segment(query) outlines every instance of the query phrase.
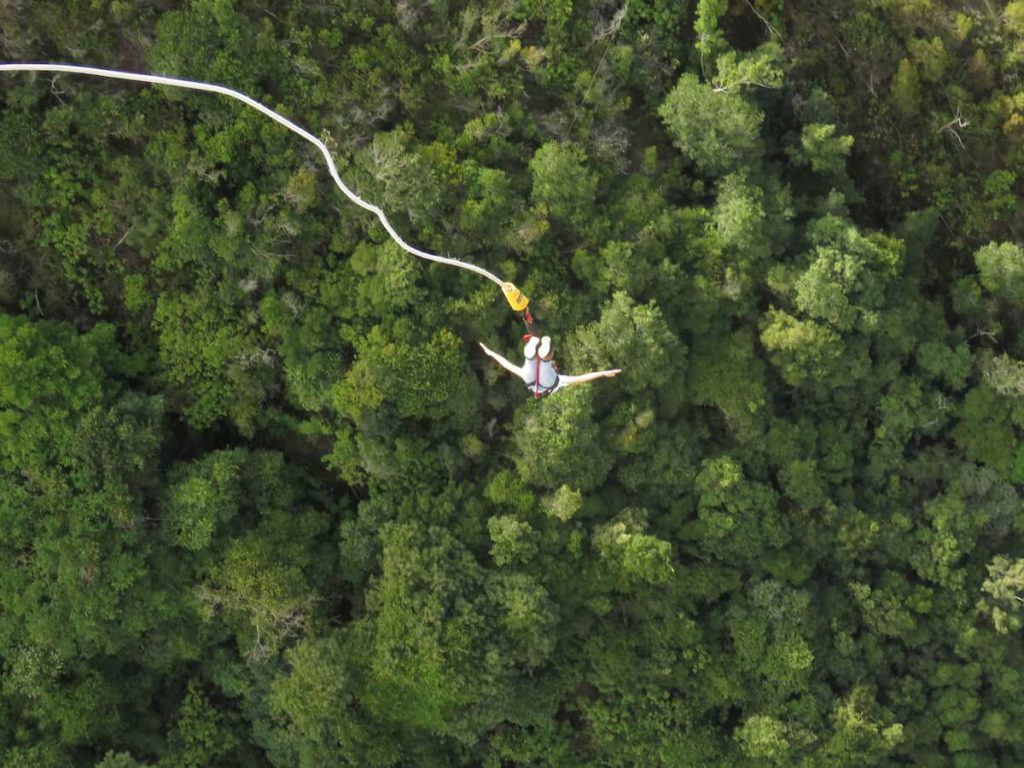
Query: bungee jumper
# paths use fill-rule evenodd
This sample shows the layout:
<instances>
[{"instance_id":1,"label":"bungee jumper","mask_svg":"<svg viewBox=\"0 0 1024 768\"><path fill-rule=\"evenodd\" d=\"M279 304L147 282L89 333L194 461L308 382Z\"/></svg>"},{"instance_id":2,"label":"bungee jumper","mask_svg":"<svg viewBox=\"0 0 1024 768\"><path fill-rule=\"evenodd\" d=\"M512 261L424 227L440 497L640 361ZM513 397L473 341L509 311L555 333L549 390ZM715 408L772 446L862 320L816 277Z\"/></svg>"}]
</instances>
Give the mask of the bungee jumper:
<instances>
[{"instance_id":1,"label":"bungee jumper","mask_svg":"<svg viewBox=\"0 0 1024 768\"><path fill-rule=\"evenodd\" d=\"M539 336L533 318L528 306L529 301L512 283L506 283L501 287L510 307L520 315L526 328L524 354L525 359L522 366L517 366L480 342L480 346L487 355L512 374L522 379L537 399L548 396L566 387L595 380L599 378L611 378L620 373L621 369L606 370L577 375L567 375L559 373L554 358L550 336Z\"/></svg>"},{"instance_id":2,"label":"bungee jumper","mask_svg":"<svg viewBox=\"0 0 1024 768\"><path fill-rule=\"evenodd\" d=\"M265 115L315 146L324 157L332 180L349 200L376 216L394 242L406 252L419 258L471 271L488 279L499 287L512 310L521 316L527 329L526 361L522 367L515 366L482 344L484 351L508 370L521 377L532 388L536 397L543 397L567 386L618 374L620 370L604 371L575 376L558 374L552 358L550 338L537 336L529 306L529 300L515 284L504 280L480 266L464 261L427 252L409 245L394 229L381 208L361 198L344 184L329 150L325 143L297 124L258 101L236 90L215 84L178 78L77 65L46 63L0 63L0 72L51 72L75 74L146 83L220 94L237 100Z\"/></svg>"},{"instance_id":3,"label":"bungee jumper","mask_svg":"<svg viewBox=\"0 0 1024 768\"><path fill-rule=\"evenodd\" d=\"M547 336L540 337L529 333L524 336L526 343L524 350L525 361L521 366L517 366L482 343L480 345L485 353L513 375L520 377L538 399L552 394L566 387L588 382L601 378L610 378L619 374L621 369L604 370L577 375L567 375L559 373L553 358L551 339Z\"/></svg>"}]
</instances>

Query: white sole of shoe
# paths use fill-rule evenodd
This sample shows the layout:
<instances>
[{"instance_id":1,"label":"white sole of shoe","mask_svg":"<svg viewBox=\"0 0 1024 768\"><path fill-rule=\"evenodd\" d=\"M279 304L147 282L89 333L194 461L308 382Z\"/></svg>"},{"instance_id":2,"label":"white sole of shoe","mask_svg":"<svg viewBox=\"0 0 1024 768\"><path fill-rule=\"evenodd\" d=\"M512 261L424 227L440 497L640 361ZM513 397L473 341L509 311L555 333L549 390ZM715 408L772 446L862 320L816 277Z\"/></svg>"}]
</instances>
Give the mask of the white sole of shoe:
<instances>
[{"instance_id":1,"label":"white sole of shoe","mask_svg":"<svg viewBox=\"0 0 1024 768\"><path fill-rule=\"evenodd\" d=\"M551 338L545 335L541 340L538 353L542 359L548 358L551 353Z\"/></svg>"},{"instance_id":2,"label":"white sole of shoe","mask_svg":"<svg viewBox=\"0 0 1024 768\"><path fill-rule=\"evenodd\" d=\"M531 359L536 356L538 347L542 340L536 337L531 337L527 342L524 348L524 355L527 359Z\"/></svg>"}]
</instances>

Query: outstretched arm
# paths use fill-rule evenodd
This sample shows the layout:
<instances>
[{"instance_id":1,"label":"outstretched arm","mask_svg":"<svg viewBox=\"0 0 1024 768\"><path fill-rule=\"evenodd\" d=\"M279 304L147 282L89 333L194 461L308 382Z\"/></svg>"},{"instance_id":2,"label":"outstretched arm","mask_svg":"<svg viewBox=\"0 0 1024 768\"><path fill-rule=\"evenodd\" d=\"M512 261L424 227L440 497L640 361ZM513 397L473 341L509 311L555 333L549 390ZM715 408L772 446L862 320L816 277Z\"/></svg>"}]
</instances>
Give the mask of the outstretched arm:
<instances>
[{"instance_id":1,"label":"outstretched arm","mask_svg":"<svg viewBox=\"0 0 1024 768\"><path fill-rule=\"evenodd\" d=\"M611 378L622 372L620 368L611 370L599 371L578 375L560 375L563 388L577 384L589 382L601 378Z\"/></svg>"},{"instance_id":2,"label":"outstretched arm","mask_svg":"<svg viewBox=\"0 0 1024 768\"><path fill-rule=\"evenodd\" d=\"M522 371L521 367L515 365L497 353L491 350L482 343L480 345L486 354L496 361L500 365L518 378L522 378Z\"/></svg>"}]
</instances>

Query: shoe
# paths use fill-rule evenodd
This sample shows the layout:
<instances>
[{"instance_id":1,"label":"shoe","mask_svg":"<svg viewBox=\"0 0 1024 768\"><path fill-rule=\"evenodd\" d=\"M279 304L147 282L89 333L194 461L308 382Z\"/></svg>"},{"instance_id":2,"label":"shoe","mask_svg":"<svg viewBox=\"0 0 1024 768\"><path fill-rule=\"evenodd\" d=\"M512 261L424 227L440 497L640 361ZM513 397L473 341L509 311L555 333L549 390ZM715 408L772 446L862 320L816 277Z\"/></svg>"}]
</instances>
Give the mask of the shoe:
<instances>
[{"instance_id":1,"label":"shoe","mask_svg":"<svg viewBox=\"0 0 1024 768\"><path fill-rule=\"evenodd\" d=\"M542 360L548 360L552 355L552 346L550 337L544 336L541 340L539 348L537 351Z\"/></svg>"},{"instance_id":2,"label":"shoe","mask_svg":"<svg viewBox=\"0 0 1024 768\"><path fill-rule=\"evenodd\" d=\"M531 336L524 348L524 356L528 359L532 359L536 356L538 345L541 344L541 339L535 336Z\"/></svg>"}]
</instances>

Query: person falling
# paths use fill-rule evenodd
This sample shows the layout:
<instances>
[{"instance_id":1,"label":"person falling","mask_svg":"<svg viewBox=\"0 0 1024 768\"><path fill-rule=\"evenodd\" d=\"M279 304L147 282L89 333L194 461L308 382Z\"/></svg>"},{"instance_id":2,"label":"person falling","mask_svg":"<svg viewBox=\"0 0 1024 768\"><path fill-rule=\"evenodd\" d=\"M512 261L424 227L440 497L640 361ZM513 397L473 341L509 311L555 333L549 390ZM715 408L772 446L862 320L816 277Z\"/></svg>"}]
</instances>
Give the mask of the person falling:
<instances>
[{"instance_id":1,"label":"person falling","mask_svg":"<svg viewBox=\"0 0 1024 768\"><path fill-rule=\"evenodd\" d=\"M549 336L539 337L527 334L524 350L525 361L521 366L517 366L480 342L483 351L509 372L521 378L536 398L545 397L565 387L588 382L601 378L610 378L620 373L621 369L606 370L577 375L566 375L559 373L553 359L551 340Z\"/></svg>"}]
</instances>

